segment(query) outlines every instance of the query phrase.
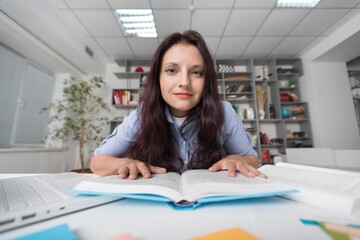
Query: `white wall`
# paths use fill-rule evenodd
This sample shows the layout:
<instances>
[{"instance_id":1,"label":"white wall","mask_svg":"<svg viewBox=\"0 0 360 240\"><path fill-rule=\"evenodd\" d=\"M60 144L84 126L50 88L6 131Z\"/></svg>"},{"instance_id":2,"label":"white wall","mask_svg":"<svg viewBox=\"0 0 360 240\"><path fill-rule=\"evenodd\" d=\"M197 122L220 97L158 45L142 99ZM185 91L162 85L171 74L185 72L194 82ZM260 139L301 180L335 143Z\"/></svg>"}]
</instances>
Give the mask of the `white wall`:
<instances>
[{"instance_id":1,"label":"white wall","mask_svg":"<svg viewBox=\"0 0 360 240\"><path fill-rule=\"evenodd\" d=\"M314 147L342 149L360 149L360 140L352 98L346 65L345 63L313 62L306 67L305 71L311 72L311 78L306 79L311 81L311 89L312 99L309 107L314 139Z\"/></svg>"},{"instance_id":2,"label":"white wall","mask_svg":"<svg viewBox=\"0 0 360 240\"><path fill-rule=\"evenodd\" d=\"M360 12L345 24L338 30L309 50L301 56L303 62L304 74L301 79L301 94L303 99L309 103L309 109L314 141L314 147L332 148L339 149L360 149L360 136L357 125L354 107L352 100L349 81L347 73L346 62L359 55L360 55L360 43L355 41L347 41L345 40L357 38L360 33ZM342 54L333 54L337 52L342 52Z\"/></svg>"},{"instance_id":3,"label":"white wall","mask_svg":"<svg viewBox=\"0 0 360 240\"><path fill-rule=\"evenodd\" d=\"M2 149L0 153L0 173L54 173L68 171L74 168L74 164L73 157L68 156L74 156L75 154L74 148L69 148L67 149L53 149L49 150L39 149L8 149L6 150Z\"/></svg>"}]
</instances>

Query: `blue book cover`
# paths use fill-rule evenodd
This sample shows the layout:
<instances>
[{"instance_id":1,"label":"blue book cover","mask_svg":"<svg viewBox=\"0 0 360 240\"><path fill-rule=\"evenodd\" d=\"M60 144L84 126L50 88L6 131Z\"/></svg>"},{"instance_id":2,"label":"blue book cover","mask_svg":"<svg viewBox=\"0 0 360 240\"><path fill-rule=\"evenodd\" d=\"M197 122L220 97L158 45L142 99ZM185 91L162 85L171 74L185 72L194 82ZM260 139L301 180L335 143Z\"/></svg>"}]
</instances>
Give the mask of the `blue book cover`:
<instances>
[{"instance_id":1,"label":"blue book cover","mask_svg":"<svg viewBox=\"0 0 360 240\"><path fill-rule=\"evenodd\" d=\"M96 178L92 181L84 181L75 186L71 191L83 194L115 196L119 196L127 198L147 200L164 202L176 209L194 209L204 204L215 202L230 201L242 199L277 196L294 193L298 191L289 186L274 182L268 179L258 178L249 178L239 173L234 177L229 177L227 171L213 172L206 170L189 170L181 174L171 172L164 174L154 174L150 179L139 178L135 180L123 179L119 179L116 175L104 177Z\"/></svg>"}]
</instances>

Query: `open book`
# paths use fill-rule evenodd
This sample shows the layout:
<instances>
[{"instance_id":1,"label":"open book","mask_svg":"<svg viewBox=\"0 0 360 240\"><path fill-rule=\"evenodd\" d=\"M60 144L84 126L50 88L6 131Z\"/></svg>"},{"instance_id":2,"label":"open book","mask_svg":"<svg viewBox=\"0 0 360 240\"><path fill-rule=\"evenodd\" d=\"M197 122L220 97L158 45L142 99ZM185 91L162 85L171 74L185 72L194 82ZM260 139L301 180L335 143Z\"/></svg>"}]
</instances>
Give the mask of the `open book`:
<instances>
[{"instance_id":1,"label":"open book","mask_svg":"<svg viewBox=\"0 0 360 240\"><path fill-rule=\"evenodd\" d=\"M275 165L264 165L258 170L268 176L269 180L284 183L300 191L294 194L282 196L288 199L312 205L318 207L345 214L350 215L360 216L360 172L354 172L332 169L308 166L280 162Z\"/></svg>"},{"instance_id":2,"label":"open book","mask_svg":"<svg viewBox=\"0 0 360 240\"><path fill-rule=\"evenodd\" d=\"M292 193L297 191L293 188L258 177L254 178L249 178L239 173L234 177L229 177L227 171L222 171L214 173L207 170L189 170L181 174L171 172L164 174L154 174L151 178L147 179L140 178L136 180L120 179L116 175L94 179L94 181L84 181L75 186L72 190L80 193L89 194L111 195L122 196L132 198L170 202L176 207L180 207L194 208L204 203L239 199L272 196Z\"/></svg>"}]
</instances>

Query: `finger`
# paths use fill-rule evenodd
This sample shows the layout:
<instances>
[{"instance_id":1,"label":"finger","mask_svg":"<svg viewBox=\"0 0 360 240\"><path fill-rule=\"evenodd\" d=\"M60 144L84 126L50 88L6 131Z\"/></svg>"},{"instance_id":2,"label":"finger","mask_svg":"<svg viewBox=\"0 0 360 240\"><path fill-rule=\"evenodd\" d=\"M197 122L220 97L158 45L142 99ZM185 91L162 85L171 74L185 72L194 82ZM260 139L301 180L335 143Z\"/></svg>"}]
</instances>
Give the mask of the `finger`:
<instances>
[{"instance_id":1,"label":"finger","mask_svg":"<svg viewBox=\"0 0 360 240\"><path fill-rule=\"evenodd\" d=\"M129 176L128 178L132 180L136 179L138 175L139 172L137 166L133 164L129 166Z\"/></svg>"},{"instance_id":2,"label":"finger","mask_svg":"<svg viewBox=\"0 0 360 240\"><path fill-rule=\"evenodd\" d=\"M254 172L253 172L248 168L251 168L251 166L247 166L242 164L240 166L240 163L237 167L237 170L244 175L248 177L252 177L252 178L256 176Z\"/></svg>"},{"instance_id":3,"label":"finger","mask_svg":"<svg viewBox=\"0 0 360 240\"><path fill-rule=\"evenodd\" d=\"M127 178L127 177L129 173L129 168L126 166L122 166L124 167L119 168L118 172L118 176L120 179L124 179Z\"/></svg>"},{"instance_id":4,"label":"finger","mask_svg":"<svg viewBox=\"0 0 360 240\"><path fill-rule=\"evenodd\" d=\"M250 170L253 174L254 172L254 175L258 177L267 178L267 176L259 171L254 167L250 165L247 166L248 170Z\"/></svg>"},{"instance_id":5,"label":"finger","mask_svg":"<svg viewBox=\"0 0 360 240\"><path fill-rule=\"evenodd\" d=\"M268 177L264 174L257 170L256 171L255 175L259 177L267 179Z\"/></svg>"},{"instance_id":6,"label":"finger","mask_svg":"<svg viewBox=\"0 0 360 240\"><path fill-rule=\"evenodd\" d=\"M236 170L237 172L236 165L236 164L232 162L229 162L227 165L228 172L229 176L234 177L236 176Z\"/></svg>"},{"instance_id":7,"label":"finger","mask_svg":"<svg viewBox=\"0 0 360 240\"><path fill-rule=\"evenodd\" d=\"M209 170L209 171L214 172L216 172L222 169L222 166L221 161L219 161L217 162L210 167Z\"/></svg>"},{"instance_id":8,"label":"finger","mask_svg":"<svg viewBox=\"0 0 360 240\"><path fill-rule=\"evenodd\" d=\"M138 165L138 169L140 173L141 173L144 178L149 178L151 177L151 173L147 165L143 163L142 163Z\"/></svg>"},{"instance_id":9,"label":"finger","mask_svg":"<svg viewBox=\"0 0 360 240\"><path fill-rule=\"evenodd\" d=\"M166 168L158 167L150 165L149 164L149 168L151 172L151 173L160 174L166 173L167 172Z\"/></svg>"}]
</instances>

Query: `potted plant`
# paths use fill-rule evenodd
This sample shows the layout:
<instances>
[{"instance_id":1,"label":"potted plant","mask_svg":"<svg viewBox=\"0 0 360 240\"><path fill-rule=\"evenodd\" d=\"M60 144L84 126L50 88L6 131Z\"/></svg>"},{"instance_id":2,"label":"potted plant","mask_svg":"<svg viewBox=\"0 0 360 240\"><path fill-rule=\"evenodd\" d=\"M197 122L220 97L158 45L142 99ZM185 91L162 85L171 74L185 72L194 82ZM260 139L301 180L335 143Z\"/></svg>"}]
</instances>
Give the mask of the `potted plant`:
<instances>
[{"instance_id":1,"label":"potted plant","mask_svg":"<svg viewBox=\"0 0 360 240\"><path fill-rule=\"evenodd\" d=\"M64 79L63 98L55 101L48 108L44 108L44 110L52 110L53 114L50 116L49 121L50 125L48 133L48 137L55 140L59 140L60 139L66 141L71 139L78 143L79 151L79 158L82 172L86 172L87 162L85 159L85 144L92 142L99 143L103 137L101 134L103 129L108 123L108 118L100 115L102 111L109 111L109 108L102 98L95 95L95 90L102 88L105 84L101 77L94 77L88 81L75 79L73 76L69 79Z\"/></svg>"}]
</instances>

